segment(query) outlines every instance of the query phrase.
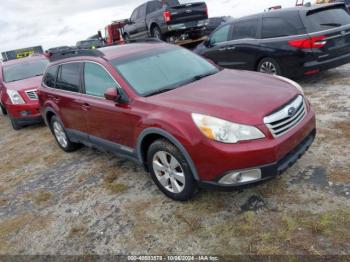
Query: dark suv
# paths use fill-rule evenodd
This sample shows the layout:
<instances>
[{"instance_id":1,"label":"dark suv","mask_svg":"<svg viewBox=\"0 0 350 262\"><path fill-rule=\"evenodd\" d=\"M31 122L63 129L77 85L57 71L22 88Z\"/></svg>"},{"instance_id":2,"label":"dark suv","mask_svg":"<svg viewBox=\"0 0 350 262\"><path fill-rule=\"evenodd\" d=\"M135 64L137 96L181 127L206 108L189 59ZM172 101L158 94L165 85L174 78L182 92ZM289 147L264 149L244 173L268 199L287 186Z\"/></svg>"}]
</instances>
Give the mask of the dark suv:
<instances>
[{"instance_id":1,"label":"dark suv","mask_svg":"<svg viewBox=\"0 0 350 262\"><path fill-rule=\"evenodd\" d=\"M196 54L177 46L157 42L153 43L138 43L102 48L98 50L79 50L53 56L52 61L45 73L39 93L41 112L61 148L66 151L72 151L80 143L103 150L123 155L143 165L151 174L154 181L167 196L177 200L186 200L192 196L197 186L211 188L232 189L264 181L280 174L295 162L312 144L315 134L315 115L300 86L291 80L280 77L218 68Z\"/></svg>"},{"instance_id":2,"label":"dark suv","mask_svg":"<svg viewBox=\"0 0 350 262\"><path fill-rule=\"evenodd\" d=\"M224 25L217 29L204 44L198 46L195 52L212 60L222 67L258 71L266 73L282 75L290 77L297 77L314 74L324 70L336 67L350 62L350 16L344 4L332 4L309 7L298 7L278 10L255 15L238 19Z\"/></svg>"}]
</instances>

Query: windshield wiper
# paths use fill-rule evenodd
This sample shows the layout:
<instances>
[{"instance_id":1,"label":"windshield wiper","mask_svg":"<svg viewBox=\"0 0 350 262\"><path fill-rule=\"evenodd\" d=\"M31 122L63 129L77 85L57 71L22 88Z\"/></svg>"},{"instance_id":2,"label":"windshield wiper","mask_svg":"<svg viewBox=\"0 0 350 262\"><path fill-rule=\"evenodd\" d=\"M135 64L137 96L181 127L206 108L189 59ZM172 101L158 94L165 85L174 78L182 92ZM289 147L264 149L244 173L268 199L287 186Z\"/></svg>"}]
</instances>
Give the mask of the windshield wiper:
<instances>
[{"instance_id":1,"label":"windshield wiper","mask_svg":"<svg viewBox=\"0 0 350 262\"><path fill-rule=\"evenodd\" d=\"M206 73L197 75L193 77L193 80L200 80L204 78L215 74L218 73L216 70L215 71L211 71Z\"/></svg>"},{"instance_id":2,"label":"windshield wiper","mask_svg":"<svg viewBox=\"0 0 350 262\"><path fill-rule=\"evenodd\" d=\"M342 26L342 24L336 23L323 23L325 24L321 24L319 25L325 26L338 27Z\"/></svg>"},{"instance_id":3,"label":"windshield wiper","mask_svg":"<svg viewBox=\"0 0 350 262\"><path fill-rule=\"evenodd\" d=\"M172 87L170 88L165 88L156 90L150 93L146 94L147 98L149 96L151 96L163 93L169 91L170 91L176 88Z\"/></svg>"}]
</instances>

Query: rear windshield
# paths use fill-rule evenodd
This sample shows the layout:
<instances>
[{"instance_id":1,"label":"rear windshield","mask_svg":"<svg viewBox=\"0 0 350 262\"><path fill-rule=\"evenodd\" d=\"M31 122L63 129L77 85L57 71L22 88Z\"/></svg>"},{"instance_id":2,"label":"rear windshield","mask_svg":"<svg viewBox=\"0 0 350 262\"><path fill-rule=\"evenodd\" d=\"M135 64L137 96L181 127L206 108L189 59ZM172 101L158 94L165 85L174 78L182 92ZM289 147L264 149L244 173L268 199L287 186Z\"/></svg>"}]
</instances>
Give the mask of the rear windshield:
<instances>
[{"instance_id":1,"label":"rear windshield","mask_svg":"<svg viewBox=\"0 0 350 262\"><path fill-rule=\"evenodd\" d=\"M124 61L115 60L111 62L121 74L125 80L129 83L138 94L142 96L147 96L165 90L173 89L195 80L196 77L205 75L214 74L220 71L217 68L207 61L199 56L189 51L182 48L171 48L160 51L156 50L153 52Z\"/></svg>"},{"instance_id":2,"label":"rear windshield","mask_svg":"<svg viewBox=\"0 0 350 262\"><path fill-rule=\"evenodd\" d=\"M5 83L17 81L25 79L43 75L45 69L48 63L48 60L44 59L40 60L30 61L27 61L22 63L9 65L4 65L3 69L4 79Z\"/></svg>"},{"instance_id":3,"label":"rear windshield","mask_svg":"<svg viewBox=\"0 0 350 262\"><path fill-rule=\"evenodd\" d=\"M320 9L319 11L309 13L307 16L309 22L308 31L310 32L314 32L326 30L350 24L350 16L348 12L348 11L343 8L339 7L335 7L335 8L324 9Z\"/></svg>"}]
</instances>

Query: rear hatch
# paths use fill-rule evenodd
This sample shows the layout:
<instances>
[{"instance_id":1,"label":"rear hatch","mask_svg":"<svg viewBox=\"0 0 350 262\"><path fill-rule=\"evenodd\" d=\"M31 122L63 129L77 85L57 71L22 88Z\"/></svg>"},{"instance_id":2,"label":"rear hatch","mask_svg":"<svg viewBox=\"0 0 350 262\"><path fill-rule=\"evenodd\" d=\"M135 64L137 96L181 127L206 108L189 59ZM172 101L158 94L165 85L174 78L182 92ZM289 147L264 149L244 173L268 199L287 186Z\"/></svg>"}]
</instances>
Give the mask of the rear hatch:
<instances>
[{"instance_id":1,"label":"rear hatch","mask_svg":"<svg viewBox=\"0 0 350 262\"><path fill-rule=\"evenodd\" d=\"M305 20L306 28L312 39L315 39L316 48L314 48L314 53L317 57L319 61L327 60L347 54L350 52L350 15L344 4L337 4L333 5L327 5L310 10L306 13Z\"/></svg>"},{"instance_id":2,"label":"rear hatch","mask_svg":"<svg viewBox=\"0 0 350 262\"><path fill-rule=\"evenodd\" d=\"M170 13L171 19L168 23L169 24L175 24L191 22L197 21L204 20L208 19L208 14L207 7L205 2L194 2L196 3L191 3L176 5L169 5L168 4L167 9Z\"/></svg>"}]
</instances>

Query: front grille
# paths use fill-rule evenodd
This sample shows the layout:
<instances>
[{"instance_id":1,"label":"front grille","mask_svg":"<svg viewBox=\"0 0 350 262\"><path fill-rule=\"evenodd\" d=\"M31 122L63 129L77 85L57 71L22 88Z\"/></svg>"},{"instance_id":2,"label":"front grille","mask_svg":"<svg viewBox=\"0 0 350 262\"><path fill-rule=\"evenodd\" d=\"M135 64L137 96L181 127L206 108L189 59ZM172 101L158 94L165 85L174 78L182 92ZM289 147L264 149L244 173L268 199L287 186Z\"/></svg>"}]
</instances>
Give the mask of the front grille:
<instances>
[{"instance_id":1,"label":"front grille","mask_svg":"<svg viewBox=\"0 0 350 262\"><path fill-rule=\"evenodd\" d=\"M307 113L305 101L303 97L300 94L298 97L278 111L264 118L264 122L271 132L274 137L279 137L283 135L297 125L303 120Z\"/></svg>"},{"instance_id":2,"label":"front grille","mask_svg":"<svg viewBox=\"0 0 350 262\"><path fill-rule=\"evenodd\" d=\"M25 91L27 95L30 100L38 100L37 91L38 90L28 90L26 91Z\"/></svg>"}]
</instances>

